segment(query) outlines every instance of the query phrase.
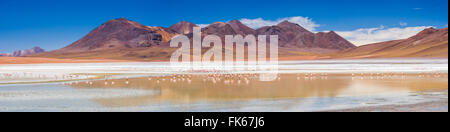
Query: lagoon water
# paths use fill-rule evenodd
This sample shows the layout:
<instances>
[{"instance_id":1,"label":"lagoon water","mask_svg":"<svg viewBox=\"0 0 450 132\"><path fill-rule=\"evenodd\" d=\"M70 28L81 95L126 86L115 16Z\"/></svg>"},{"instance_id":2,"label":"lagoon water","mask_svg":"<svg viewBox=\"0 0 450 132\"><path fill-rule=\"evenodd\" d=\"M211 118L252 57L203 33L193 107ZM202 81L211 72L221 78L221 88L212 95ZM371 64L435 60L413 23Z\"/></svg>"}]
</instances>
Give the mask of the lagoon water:
<instances>
[{"instance_id":1,"label":"lagoon water","mask_svg":"<svg viewBox=\"0 0 450 132\"><path fill-rule=\"evenodd\" d=\"M406 60L387 59L383 60L332 60L310 61L286 61L280 62L278 71L237 70L231 71L189 71L171 70L167 68L168 63L114 63L92 64L47 64L25 65L0 65L0 98L0 111L151 111L244 111L256 112L275 111L320 111L395 104L412 104L437 100L448 99L448 60L440 59L412 59ZM269 81L260 81L260 74L277 73L276 79ZM78 75L74 78L64 77L68 75ZM48 75L44 79L42 75Z\"/></svg>"}]
</instances>

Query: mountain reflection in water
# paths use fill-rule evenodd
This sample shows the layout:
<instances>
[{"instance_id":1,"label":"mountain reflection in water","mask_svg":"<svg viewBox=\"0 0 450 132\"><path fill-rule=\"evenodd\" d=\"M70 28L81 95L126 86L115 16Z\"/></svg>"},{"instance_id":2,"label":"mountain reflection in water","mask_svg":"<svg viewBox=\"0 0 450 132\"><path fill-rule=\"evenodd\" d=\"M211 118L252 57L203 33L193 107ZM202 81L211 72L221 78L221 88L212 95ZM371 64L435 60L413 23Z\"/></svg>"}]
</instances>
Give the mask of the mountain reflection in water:
<instances>
[{"instance_id":1,"label":"mountain reflection in water","mask_svg":"<svg viewBox=\"0 0 450 132\"><path fill-rule=\"evenodd\" d=\"M443 90L448 89L448 75L437 77L431 75L425 76L417 74L401 75L385 75L381 76L373 75L359 75L361 76L338 74L331 75L325 74L318 74L314 75L304 74L281 74L277 80L270 82L265 82L259 81L257 75L249 74L234 74L232 75L174 75L159 77L150 77L123 79L103 80L91 81L93 82L72 83L68 85L77 89L133 89L155 91L156 94L117 98L110 98L92 99L97 103L107 107L123 107L140 106L169 103L178 104L188 104L198 102L215 102L259 100L282 99L310 98L323 97L360 96L381 94L386 93L411 92L431 90Z\"/></svg>"}]
</instances>

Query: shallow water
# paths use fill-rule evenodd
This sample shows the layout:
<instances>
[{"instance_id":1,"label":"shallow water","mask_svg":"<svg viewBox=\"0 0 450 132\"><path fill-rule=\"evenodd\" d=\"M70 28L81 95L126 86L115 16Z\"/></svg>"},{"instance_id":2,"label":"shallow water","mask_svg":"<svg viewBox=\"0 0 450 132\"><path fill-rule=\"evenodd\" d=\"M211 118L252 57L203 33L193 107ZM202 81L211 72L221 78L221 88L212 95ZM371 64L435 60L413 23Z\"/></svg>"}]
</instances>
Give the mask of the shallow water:
<instances>
[{"instance_id":1,"label":"shallow water","mask_svg":"<svg viewBox=\"0 0 450 132\"><path fill-rule=\"evenodd\" d=\"M421 91L440 91L448 89L448 77L440 77L418 77L421 75L399 75L382 78L382 77L359 76L355 77L344 75L321 75L289 74L281 74L279 79L271 82L260 81L256 76L248 74L240 77L225 77L224 75L216 77L215 84L212 80L212 75L183 75L121 79L84 81L65 83L24 85L0 85L0 111L315 111L377 105L414 103L436 99L421 96ZM447 98L448 94L438 92L439 98Z\"/></svg>"},{"instance_id":2,"label":"shallow water","mask_svg":"<svg viewBox=\"0 0 450 132\"><path fill-rule=\"evenodd\" d=\"M64 64L50 64L40 65L42 70L47 66L59 67L50 74L58 74L83 73L87 76L97 76L97 78L81 78L87 80L65 81L55 83L13 84L0 84L0 111L195 111L248 111L252 112L279 111L319 111L394 104L412 104L437 100L448 99L448 60L393 60L351 61L347 60L342 62L336 61L302 61L282 62L279 73L273 81L260 81L260 73L271 73L266 71L247 71L214 73L197 71L185 71L177 74L173 71L162 71L164 64L156 63L136 63L136 65L112 64L81 65L87 68L78 70L68 68L71 66ZM38 74L38 72L33 72L33 65L22 65L18 66L9 65L0 67L0 72L21 74L18 70L23 67L23 72ZM98 71L94 69L108 67L109 71ZM27 77L12 80L26 80L30 78L34 81L33 77ZM10 82L11 77L9 81L3 78L2 82ZM144 64L154 64L149 66Z\"/></svg>"}]
</instances>

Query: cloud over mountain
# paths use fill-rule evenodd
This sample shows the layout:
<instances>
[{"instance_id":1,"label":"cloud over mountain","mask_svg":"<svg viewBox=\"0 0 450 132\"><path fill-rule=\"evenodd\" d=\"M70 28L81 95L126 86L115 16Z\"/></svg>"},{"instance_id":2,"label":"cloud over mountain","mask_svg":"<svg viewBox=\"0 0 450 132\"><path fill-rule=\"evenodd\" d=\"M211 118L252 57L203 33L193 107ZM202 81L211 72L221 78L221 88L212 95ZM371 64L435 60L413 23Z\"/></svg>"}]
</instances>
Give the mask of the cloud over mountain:
<instances>
[{"instance_id":1,"label":"cloud over mountain","mask_svg":"<svg viewBox=\"0 0 450 132\"><path fill-rule=\"evenodd\" d=\"M317 30L315 29L321 25L317 24L311 19L307 17L297 16L293 16L295 17L290 17L282 18L275 20L266 20L262 18L251 19L245 18L241 19L240 21L244 24L250 27L255 29L260 28L266 26L271 26L276 25L284 21L288 21L293 23L298 24L308 30L313 32Z\"/></svg>"},{"instance_id":2,"label":"cloud over mountain","mask_svg":"<svg viewBox=\"0 0 450 132\"><path fill-rule=\"evenodd\" d=\"M261 18L251 19L247 18L243 18L238 21L242 22L245 25L251 28L256 29L267 26L273 26L283 22L284 21L288 21L293 23L298 24L304 28L312 32L316 32L316 28L321 26L315 22L310 18L308 17L299 16L295 16L293 17L289 17L281 18L274 20L268 20ZM199 26L203 28L204 27L206 27L210 24L196 24Z\"/></svg>"},{"instance_id":3,"label":"cloud over mountain","mask_svg":"<svg viewBox=\"0 0 450 132\"><path fill-rule=\"evenodd\" d=\"M383 26L371 28L360 28L355 30L345 31L336 31L336 33L358 46L374 43L393 40L404 39L408 38L415 35L421 31L432 26L425 26L407 27L408 23L404 22L400 22L398 27L387 28ZM239 19L243 24L249 27L254 29L258 29L267 26L273 26L278 24L284 21L288 21L299 25L308 30L312 32L327 32L316 29L322 25L317 23L308 17L298 16L294 16L290 17L281 18L274 20L269 20L261 18L252 19L246 18ZM206 27L210 24L197 24L201 27Z\"/></svg>"},{"instance_id":4,"label":"cloud over mountain","mask_svg":"<svg viewBox=\"0 0 450 132\"><path fill-rule=\"evenodd\" d=\"M394 40L405 39L415 35L420 32L427 28L432 27L430 26L419 26L415 27L393 28L386 28L383 26L379 26L381 27L371 28L362 28L351 31L337 31L336 33L340 35L348 40L354 44L359 46L362 45L380 42Z\"/></svg>"}]
</instances>

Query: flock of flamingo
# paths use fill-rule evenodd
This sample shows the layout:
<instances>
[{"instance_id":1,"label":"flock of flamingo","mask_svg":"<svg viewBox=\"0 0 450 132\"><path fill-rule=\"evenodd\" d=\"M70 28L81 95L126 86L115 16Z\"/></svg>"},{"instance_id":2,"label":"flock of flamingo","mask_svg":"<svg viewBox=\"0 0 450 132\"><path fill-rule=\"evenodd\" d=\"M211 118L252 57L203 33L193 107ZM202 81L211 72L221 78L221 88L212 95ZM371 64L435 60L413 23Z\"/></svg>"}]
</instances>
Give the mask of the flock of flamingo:
<instances>
[{"instance_id":1,"label":"flock of flamingo","mask_svg":"<svg viewBox=\"0 0 450 132\"><path fill-rule=\"evenodd\" d=\"M249 85L252 80L258 79L258 74L215 74L199 75L179 74L175 75L156 77L148 77L147 81L151 81L156 84L166 83L173 84L181 84L183 83L192 84L194 79L195 78L204 83L208 82L213 84L217 84L222 83L226 85ZM448 73L443 73L438 72L434 73L421 73L417 74L399 73L358 73L346 74L338 75L341 76L351 76L352 80L365 80L399 79L405 79L408 77L433 78L448 77ZM304 80L308 81L315 80L327 80L331 76L338 76L337 74L330 75L329 73L308 73L304 74L296 74L296 80ZM112 79L112 76L105 76L104 81L104 86L114 85L118 84ZM80 75L66 75L65 78L80 78ZM120 83L131 84L130 78L126 77L124 82L122 81ZM283 80L282 76L278 76L274 81L281 81ZM89 85L93 85L94 81L86 81L85 83ZM67 85L77 84L80 82L71 82ZM7 77L13 77L10 75L4 76L3 74L2 78ZM89 75L84 75L85 77L89 77ZM291 76L286 78L293 77Z\"/></svg>"},{"instance_id":2,"label":"flock of flamingo","mask_svg":"<svg viewBox=\"0 0 450 132\"><path fill-rule=\"evenodd\" d=\"M83 75L73 74L53 74L53 75L50 73L38 73L25 72L21 73L6 73L0 74L0 79L7 79L11 80L18 79L29 79L48 80L74 80L87 79L93 76L91 76L87 74Z\"/></svg>"}]
</instances>

